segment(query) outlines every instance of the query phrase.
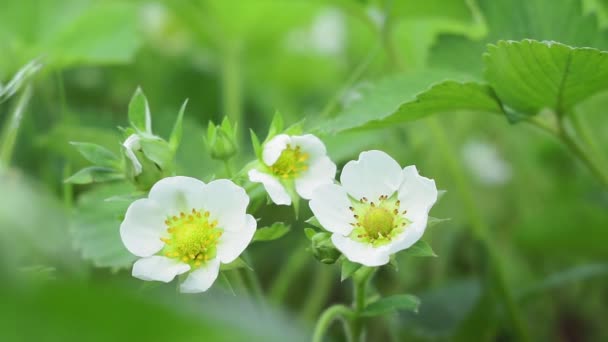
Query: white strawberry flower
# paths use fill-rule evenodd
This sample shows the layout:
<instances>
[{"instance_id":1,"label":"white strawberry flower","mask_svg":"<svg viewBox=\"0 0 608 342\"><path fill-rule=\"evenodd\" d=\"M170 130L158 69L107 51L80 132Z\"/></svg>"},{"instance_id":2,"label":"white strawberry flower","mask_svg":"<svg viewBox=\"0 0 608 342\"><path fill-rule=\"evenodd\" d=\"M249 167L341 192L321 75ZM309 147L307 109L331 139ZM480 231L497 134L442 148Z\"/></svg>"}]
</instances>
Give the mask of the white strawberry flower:
<instances>
[{"instance_id":1,"label":"white strawberry flower","mask_svg":"<svg viewBox=\"0 0 608 342\"><path fill-rule=\"evenodd\" d=\"M257 168L251 169L248 174L249 178L252 182L262 183L273 202L279 205L291 205L294 187L296 194L305 199L310 199L314 190L321 185L333 183L336 171L336 165L328 158L325 146L319 138L311 134L292 136L285 134L280 134L275 136L263 145L261 161Z\"/></svg>"},{"instance_id":2,"label":"white strawberry flower","mask_svg":"<svg viewBox=\"0 0 608 342\"><path fill-rule=\"evenodd\" d=\"M127 249L135 255L141 257L133 266L132 275L141 280L170 282L178 275L190 272L180 286L181 293L194 293L206 291L218 277L220 265L232 262L240 255L251 241L256 229L256 220L245 212L250 199L244 190L229 180L219 179L206 184L194 178L178 176L165 178L157 182L151 189L147 198L136 200L129 207L120 228L121 238Z\"/></svg>"},{"instance_id":3,"label":"white strawberry flower","mask_svg":"<svg viewBox=\"0 0 608 342\"><path fill-rule=\"evenodd\" d=\"M322 226L333 233L331 239L336 248L349 260L370 267L380 266L388 263L392 254L410 247L421 238L427 226L428 214L437 199L438 192L434 181L419 175L415 166L408 166L402 169L396 161L384 152L378 151L361 152L358 161L350 161L344 166L340 179L341 185L329 184L318 187L315 191L309 204L312 211Z\"/></svg>"}]
</instances>

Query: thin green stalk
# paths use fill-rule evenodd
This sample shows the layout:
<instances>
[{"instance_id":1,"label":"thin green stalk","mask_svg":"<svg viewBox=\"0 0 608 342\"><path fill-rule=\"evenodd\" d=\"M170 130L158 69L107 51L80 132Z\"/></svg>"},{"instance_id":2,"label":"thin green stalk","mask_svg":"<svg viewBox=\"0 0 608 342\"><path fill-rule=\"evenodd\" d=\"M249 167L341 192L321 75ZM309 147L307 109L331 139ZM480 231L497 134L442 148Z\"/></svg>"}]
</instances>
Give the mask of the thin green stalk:
<instances>
[{"instance_id":1,"label":"thin green stalk","mask_svg":"<svg viewBox=\"0 0 608 342\"><path fill-rule=\"evenodd\" d=\"M363 320L360 315L365 309L367 297L367 288L371 278L374 273L375 268L366 267L359 270L353 277L353 290L354 302L353 304L355 316L351 321L351 332L353 341L358 342L360 341L363 334Z\"/></svg>"},{"instance_id":2,"label":"thin green stalk","mask_svg":"<svg viewBox=\"0 0 608 342\"><path fill-rule=\"evenodd\" d=\"M587 121L585 117L579 113L574 112L570 117L574 128L577 133L588 147L596 162L600 165L603 170L608 170L608 151L603 151L595 136L589 126Z\"/></svg>"},{"instance_id":3,"label":"thin green stalk","mask_svg":"<svg viewBox=\"0 0 608 342\"><path fill-rule=\"evenodd\" d=\"M18 132L22 122L23 115L32 95L32 88L29 84L22 92L15 105L10 116L7 120L0 142L1 142L0 149L0 164L7 166L11 163L12 157Z\"/></svg>"},{"instance_id":4,"label":"thin green stalk","mask_svg":"<svg viewBox=\"0 0 608 342\"><path fill-rule=\"evenodd\" d=\"M377 55L379 49L376 45L376 47L372 48L369 52L354 69L349 77L341 88L327 103L323 108L320 115L321 118L328 117L334 112L340 101L344 96L363 75Z\"/></svg>"},{"instance_id":5,"label":"thin green stalk","mask_svg":"<svg viewBox=\"0 0 608 342\"><path fill-rule=\"evenodd\" d=\"M223 49L221 64L221 77L222 99L224 114L234 123L238 125L237 127L243 127L242 106L242 91L239 54L237 47L233 44L227 43ZM240 134L236 135L240 138Z\"/></svg>"},{"instance_id":6,"label":"thin green stalk","mask_svg":"<svg viewBox=\"0 0 608 342\"><path fill-rule=\"evenodd\" d=\"M489 262L495 282L498 287L498 291L512 326L517 336L517 341L531 341L522 315L506 282L504 268L497 252L497 248L487 234L488 230L480 213L477 208L471 186L456 157L456 152L446 138L446 132L439 122L435 117L430 117L426 121L437 144L438 149L447 167L455 181L459 197L465 209L465 213L472 226L473 235L479 240L487 251L489 256Z\"/></svg>"},{"instance_id":7,"label":"thin green stalk","mask_svg":"<svg viewBox=\"0 0 608 342\"><path fill-rule=\"evenodd\" d=\"M306 298L304 307L302 310L302 317L307 320L311 320L318 315L329 296L334 279L333 275L334 273L332 267L318 267L314 279L314 283L311 287Z\"/></svg>"},{"instance_id":8,"label":"thin green stalk","mask_svg":"<svg viewBox=\"0 0 608 342\"><path fill-rule=\"evenodd\" d=\"M250 269L244 269L245 277L249 290L257 300L261 301L263 297L263 292L261 284L257 274L254 270ZM245 251L242 256L245 261L249 264L251 264L251 258L248 252L249 251Z\"/></svg>"},{"instance_id":9,"label":"thin green stalk","mask_svg":"<svg viewBox=\"0 0 608 342\"><path fill-rule=\"evenodd\" d=\"M608 188L608 169L601 166L601 157L597 157L593 152L585 149L581 147L578 141L565 131L562 125L562 130L558 136L561 140L587 167L594 175L604 186Z\"/></svg>"},{"instance_id":10,"label":"thin green stalk","mask_svg":"<svg viewBox=\"0 0 608 342\"><path fill-rule=\"evenodd\" d=\"M353 318L353 310L344 305L333 305L326 309L321 315L317 321L315 328L313 333L312 342L322 342L326 333L326 332L331 325L333 321L337 319L341 319L343 323L345 332L347 336L347 341L353 341L348 328L350 320L354 319Z\"/></svg>"},{"instance_id":11,"label":"thin green stalk","mask_svg":"<svg viewBox=\"0 0 608 342\"><path fill-rule=\"evenodd\" d=\"M285 296L291 284L295 279L301 269L307 264L310 255L302 246L298 246L295 252L290 255L288 259L281 268L281 270L271 286L269 293L270 300L276 303L281 303Z\"/></svg>"},{"instance_id":12,"label":"thin green stalk","mask_svg":"<svg viewBox=\"0 0 608 342\"><path fill-rule=\"evenodd\" d=\"M63 182L63 195L64 205L68 210L72 208L73 206L74 197L73 190L73 184L69 182ZM72 175L72 168L70 163L66 162L64 166L62 179L66 179L70 176Z\"/></svg>"}]
</instances>

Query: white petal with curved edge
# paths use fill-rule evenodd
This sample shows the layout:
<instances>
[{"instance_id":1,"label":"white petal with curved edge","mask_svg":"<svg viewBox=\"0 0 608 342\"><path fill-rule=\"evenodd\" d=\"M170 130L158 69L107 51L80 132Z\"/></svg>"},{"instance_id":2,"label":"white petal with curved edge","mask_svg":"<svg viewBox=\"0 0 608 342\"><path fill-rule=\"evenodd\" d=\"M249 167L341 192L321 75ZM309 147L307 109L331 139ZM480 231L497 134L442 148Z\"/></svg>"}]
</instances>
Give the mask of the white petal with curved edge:
<instances>
[{"instance_id":1,"label":"white petal with curved edge","mask_svg":"<svg viewBox=\"0 0 608 342\"><path fill-rule=\"evenodd\" d=\"M139 175L142 171L142 166L135 154L133 150L137 150L141 149L140 138L137 134L131 134L125 141L123 144L127 158L131 161L135 172L135 175Z\"/></svg>"},{"instance_id":2,"label":"white petal with curved edge","mask_svg":"<svg viewBox=\"0 0 608 342\"><path fill-rule=\"evenodd\" d=\"M271 175L261 172L255 169L253 169L248 172L249 179L253 182L262 183L266 191L270 197L273 202L278 205L291 205L291 199L284 186L276 178Z\"/></svg>"},{"instance_id":3,"label":"white petal with curved edge","mask_svg":"<svg viewBox=\"0 0 608 342\"><path fill-rule=\"evenodd\" d=\"M246 248L251 241L256 230L257 223L254 217L250 215L247 215L244 225L241 229L232 231L224 231L218 243L217 250L217 256L222 263L229 263L235 260Z\"/></svg>"},{"instance_id":4,"label":"white petal with curved edge","mask_svg":"<svg viewBox=\"0 0 608 342\"><path fill-rule=\"evenodd\" d=\"M389 245L374 247L369 244L360 243L352 240L349 237L334 233L331 238L336 248L341 251L348 260L370 267L374 267L384 265L388 263L390 259Z\"/></svg>"},{"instance_id":5,"label":"white petal with curved edge","mask_svg":"<svg viewBox=\"0 0 608 342\"><path fill-rule=\"evenodd\" d=\"M180 286L180 291L183 293L196 293L203 292L209 289L217 278L219 273L220 263L219 258L214 258L201 266L197 269L191 272L184 282Z\"/></svg>"},{"instance_id":6,"label":"white petal with curved edge","mask_svg":"<svg viewBox=\"0 0 608 342\"><path fill-rule=\"evenodd\" d=\"M244 189L231 181L226 179L218 179L207 184L203 192L204 198L203 208L209 211L213 220L218 220L218 227L228 231L232 231L240 229L243 225L245 220L246 210L249 203L249 198Z\"/></svg>"},{"instance_id":7,"label":"white petal with curved edge","mask_svg":"<svg viewBox=\"0 0 608 342\"><path fill-rule=\"evenodd\" d=\"M374 150L361 153L357 161L350 161L344 166L341 176L341 183L349 194L356 199L360 199L365 196L371 201L375 201L382 195L392 195L400 186L402 177L401 173L402 171L398 163L386 153Z\"/></svg>"},{"instance_id":8,"label":"white petal with curved edge","mask_svg":"<svg viewBox=\"0 0 608 342\"><path fill-rule=\"evenodd\" d=\"M419 174L415 166L408 166L402 170L403 180L399 190L398 197L400 201L400 211L407 210L407 217L411 217L412 220L418 220L428 215L428 213L436 201L438 193L434 180L419 175Z\"/></svg>"},{"instance_id":9,"label":"white petal with curved edge","mask_svg":"<svg viewBox=\"0 0 608 342\"><path fill-rule=\"evenodd\" d=\"M309 205L313 213L323 227L328 231L345 235L349 235L353 228L350 224L355 222L353 214L349 209L351 203L345 191L341 186L334 184L327 184L319 187L314 191Z\"/></svg>"},{"instance_id":10,"label":"white petal with curved edge","mask_svg":"<svg viewBox=\"0 0 608 342\"><path fill-rule=\"evenodd\" d=\"M286 148L287 144L291 143L291 139L288 135L284 134L279 134L272 138L272 139L265 143L263 147L262 158L265 164L269 166L273 165L277 161L281 154Z\"/></svg>"},{"instance_id":11,"label":"white petal with curved edge","mask_svg":"<svg viewBox=\"0 0 608 342\"><path fill-rule=\"evenodd\" d=\"M417 219L409 218L412 222L406 226L404 232L402 233L391 241L388 246L389 248L390 254L393 254L410 247L418 241L423 235L427 225L428 220L428 216L424 216Z\"/></svg>"},{"instance_id":12,"label":"white petal with curved edge","mask_svg":"<svg viewBox=\"0 0 608 342\"><path fill-rule=\"evenodd\" d=\"M180 176L175 176L162 179L153 185L149 193L148 197L158 203L168 215L175 215L181 212L190 212L193 208L198 209L202 208L205 202L204 191L205 187L205 183L195 178Z\"/></svg>"},{"instance_id":13,"label":"white petal with curved edge","mask_svg":"<svg viewBox=\"0 0 608 342\"><path fill-rule=\"evenodd\" d=\"M166 216L163 208L154 201L147 199L140 199L133 202L128 208L120 227L120 234L123 243L132 254L142 257L147 257L157 253L165 245L160 239L167 228L164 223Z\"/></svg>"},{"instance_id":14,"label":"white petal with curved edge","mask_svg":"<svg viewBox=\"0 0 608 342\"><path fill-rule=\"evenodd\" d=\"M137 260L133 266L132 275L137 278L148 281L156 281L169 282L173 280L176 275L182 274L190 270L190 266L189 265L176 260L161 256L152 256Z\"/></svg>"},{"instance_id":15,"label":"white petal with curved edge","mask_svg":"<svg viewBox=\"0 0 608 342\"><path fill-rule=\"evenodd\" d=\"M317 136L310 134L299 136L292 136L291 139L294 145L300 147L301 151L309 155L309 160L312 161L319 158L324 156L327 154L325 145L323 143Z\"/></svg>"},{"instance_id":16,"label":"white petal with curved edge","mask_svg":"<svg viewBox=\"0 0 608 342\"><path fill-rule=\"evenodd\" d=\"M300 175L295 181L296 192L304 199L310 199L314 191L318 186L326 184L331 184L333 183L336 171L336 165L327 156L323 156L318 158L309 166L308 170Z\"/></svg>"}]
</instances>

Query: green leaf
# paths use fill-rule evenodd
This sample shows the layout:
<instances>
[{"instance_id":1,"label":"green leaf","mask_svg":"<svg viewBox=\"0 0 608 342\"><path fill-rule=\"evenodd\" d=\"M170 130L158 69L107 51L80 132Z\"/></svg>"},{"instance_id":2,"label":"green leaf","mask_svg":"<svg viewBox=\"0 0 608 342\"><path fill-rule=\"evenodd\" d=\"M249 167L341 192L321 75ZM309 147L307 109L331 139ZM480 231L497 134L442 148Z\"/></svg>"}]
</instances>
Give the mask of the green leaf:
<instances>
[{"instance_id":1,"label":"green leaf","mask_svg":"<svg viewBox=\"0 0 608 342\"><path fill-rule=\"evenodd\" d=\"M314 229L309 227L305 227L307 228L304 228L304 232L306 236L309 240L312 240L312 237L318 232Z\"/></svg>"},{"instance_id":2,"label":"green leaf","mask_svg":"<svg viewBox=\"0 0 608 342\"><path fill-rule=\"evenodd\" d=\"M169 143L162 139L157 137L153 139L141 139L140 144L144 154L147 158L155 163L163 169L169 169L174 159L174 151L170 148Z\"/></svg>"},{"instance_id":3,"label":"green leaf","mask_svg":"<svg viewBox=\"0 0 608 342\"><path fill-rule=\"evenodd\" d=\"M319 221L318 220L315 216L313 216L311 217L305 221L306 223L311 225L317 228L323 228Z\"/></svg>"},{"instance_id":4,"label":"green leaf","mask_svg":"<svg viewBox=\"0 0 608 342\"><path fill-rule=\"evenodd\" d=\"M410 247L399 254L410 256L419 257L437 257L437 256L430 246L424 241L422 240L418 240L415 244Z\"/></svg>"},{"instance_id":5,"label":"green leaf","mask_svg":"<svg viewBox=\"0 0 608 342\"><path fill-rule=\"evenodd\" d=\"M374 85L361 93L359 99L353 102L336 117L328 122L321 122L317 129L324 133L336 133L361 127L369 124L373 126L385 120L393 120L397 122L404 121L403 117L408 118L407 112L400 118L390 118L400 110L401 106L407 103L416 101L416 97L434 85L448 80L465 81L469 78L463 74L440 70L427 70L425 71L395 75L380 80ZM415 119L432 113L425 111L423 106L413 117ZM446 108L446 104L442 102L439 106L440 109ZM483 92L476 97L483 97ZM440 92L442 97L444 92Z\"/></svg>"},{"instance_id":6,"label":"green leaf","mask_svg":"<svg viewBox=\"0 0 608 342\"><path fill-rule=\"evenodd\" d=\"M222 271L226 271L231 270L242 268L246 268L250 270L253 270L251 266L245 262L242 258L239 257L230 263L226 264L221 264L220 270Z\"/></svg>"},{"instance_id":7,"label":"green leaf","mask_svg":"<svg viewBox=\"0 0 608 342\"><path fill-rule=\"evenodd\" d=\"M96 2L95 5L89 6L72 21L64 19L65 13L75 12L73 8L63 8L63 12L54 14L65 21L59 25L63 26L57 33L51 34L48 40L42 42L43 51L49 51L51 63L63 67L76 64L105 64L126 63L131 61L140 44L141 39L138 33L136 15L137 17L138 5L124 2ZM72 7L84 7L81 5L76 6L72 3ZM44 30L44 25L39 29Z\"/></svg>"},{"instance_id":8,"label":"green leaf","mask_svg":"<svg viewBox=\"0 0 608 342\"><path fill-rule=\"evenodd\" d=\"M108 168L94 166L96 167L88 167L81 170L76 173L68 178L64 182L68 183L77 184L82 184L97 183L117 180L124 179L124 174L116 172L116 170Z\"/></svg>"},{"instance_id":9,"label":"green leaf","mask_svg":"<svg viewBox=\"0 0 608 342\"><path fill-rule=\"evenodd\" d=\"M274 116L269 128L268 134L264 142L266 142L276 135L282 133L284 128L284 123L283 118L280 112L276 111Z\"/></svg>"},{"instance_id":10,"label":"green leaf","mask_svg":"<svg viewBox=\"0 0 608 342\"><path fill-rule=\"evenodd\" d=\"M449 218L438 218L429 216L428 219L427 224L427 228L433 227L433 226L452 220Z\"/></svg>"},{"instance_id":11,"label":"green leaf","mask_svg":"<svg viewBox=\"0 0 608 342\"><path fill-rule=\"evenodd\" d=\"M132 127L141 132L152 133L151 115L149 105L147 99L145 95L140 87L138 87L131 99L128 108L128 116Z\"/></svg>"},{"instance_id":12,"label":"green leaf","mask_svg":"<svg viewBox=\"0 0 608 342\"><path fill-rule=\"evenodd\" d=\"M345 258L343 258L341 266L341 281L343 281L347 279L352 276L355 272L361 268L362 266L361 264L352 262L349 260Z\"/></svg>"},{"instance_id":13,"label":"green leaf","mask_svg":"<svg viewBox=\"0 0 608 342\"><path fill-rule=\"evenodd\" d=\"M405 310L409 311L418 312L418 308L420 304L420 300L416 297L412 295L402 294L404 295L396 295L382 298L379 300L368 305L365 310L360 314L365 317L370 317L383 315L396 312L398 310Z\"/></svg>"},{"instance_id":14,"label":"green leaf","mask_svg":"<svg viewBox=\"0 0 608 342\"><path fill-rule=\"evenodd\" d=\"M186 99L182 105L180 109L170 136L169 143L170 146L173 151L176 151L181 141L182 137L183 127L182 128L183 122L183 118L186 107L188 103L188 99Z\"/></svg>"},{"instance_id":15,"label":"green leaf","mask_svg":"<svg viewBox=\"0 0 608 342\"><path fill-rule=\"evenodd\" d=\"M258 159L261 159L262 157L262 148L259 140L257 136L253 130L251 128L250 130L251 140L254 153Z\"/></svg>"},{"instance_id":16,"label":"green leaf","mask_svg":"<svg viewBox=\"0 0 608 342\"><path fill-rule=\"evenodd\" d=\"M574 106L595 94L608 89L608 52L590 48L573 48L556 42L541 42L530 40L524 40L519 42L511 41L502 41L495 45L490 45L484 59L486 67L485 76L505 106L519 115L530 116L538 114L542 110L549 109L561 115L569 113Z\"/></svg>"},{"instance_id":17,"label":"green leaf","mask_svg":"<svg viewBox=\"0 0 608 342\"><path fill-rule=\"evenodd\" d=\"M491 88L486 85L470 82L463 83L455 81L446 81L435 85L429 89L417 95L415 99L402 104L391 114L380 120L374 120L362 127L365 128L379 128L388 127L400 123L416 120L430 115L448 113L460 113L497 114L503 114L501 104Z\"/></svg>"},{"instance_id":18,"label":"green leaf","mask_svg":"<svg viewBox=\"0 0 608 342\"><path fill-rule=\"evenodd\" d=\"M82 194L77 200L70 227L75 247L81 252L83 258L91 262L98 267L108 267L114 269L130 267L136 257L130 253L122 243L119 232L121 220L131 202L123 201L108 201L107 199L117 194L129 193L131 189L124 184L113 184L100 186Z\"/></svg>"},{"instance_id":19,"label":"green leaf","mask_svg":"<svg viewBox=\"0 0 608 342\"><path fill-rule=\"evenodd\" d=\"M22 88L42 67L39 58L31 61L18 70L10 81L4 86L3 86L0 78L0 104L12 96Z\"/></svg>"},{"instance_id":20,"label":"green leaf","mask_svg":"<svg viewBox=\"0 0 608 342\"><path fill-rule=\"evenodd\" d=\"M253 241L270 241L278 239L285 235L290 230L290 226L285 224L281 222L276 222L270 226L257 229L253 237Z\"/></svg>"},{"instance_id":21,"label":"green leaf","mask_svg":"<svg viewBox=\"0 0 608 342\"><path fill-rule=\"evenodd\" d=\"M485 22L487 29L487 34L484 39L459 35L444 35L439 38L432 48L430 55L430 63L431 67L449 68L453 70L467 71L482 76L482 66L479 62L479 57L486 49L486 44L493 44L500 40L517 40L528 39L558 41L573 46L589 46L608 50L608 36L599 28L596 16L583 9L581 0L475 0L476 6L481 15L479 19Z\"/></svg>"},{"instance_id":22,"label":"green leaf","mask_svg":"<svg viewBox=\"0 0 608 342\"><path fill-rule=\"evenodd\" d=\"M82 156L95 165L109 168L113 168L117 169L120 165L120 159L115 154L104 147L96 144L83 142L70 142L70 144L74 146L79 151Z\"/></svg>"}]
</instances>

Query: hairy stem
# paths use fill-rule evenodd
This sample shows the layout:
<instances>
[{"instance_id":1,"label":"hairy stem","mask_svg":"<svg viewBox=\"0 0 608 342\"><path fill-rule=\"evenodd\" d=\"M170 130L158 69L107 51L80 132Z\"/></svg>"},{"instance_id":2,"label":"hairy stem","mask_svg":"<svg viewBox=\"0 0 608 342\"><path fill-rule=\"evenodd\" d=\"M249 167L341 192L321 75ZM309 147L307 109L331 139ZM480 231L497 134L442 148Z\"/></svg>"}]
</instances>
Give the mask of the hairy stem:
<instances>
[{"instance_id":1,"label":"hairy stem","mask_svg":"<svg viewBox=\"0 0 608 342\"><path fill-rule=\"evenodd\" d=\"M341 304L331 306L324 311L318 319L314 329L312 340L314 342L322 342L327 330L331 325L333 321L337 319L341 319L344 325L345 332L346 332L348 341L352 341L348 328L348 322L353 319L353 311L346 306Z\"/></svg>"},{"instance_id":2,"label":"hairy stem","mask_svg":"<svg viewBox=\"0 0 608 342\"><path fill-rule=\"evenodd\" d=\"M12 111L10 118L8 118L0 142L0 164L7 166L10 164L12 157L18 133L23 117L25 109L31 98L32 92L31 85L28 85L23 91L17 101Z\"/></svg>"}]
</instances>

